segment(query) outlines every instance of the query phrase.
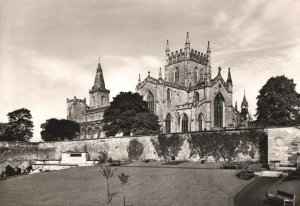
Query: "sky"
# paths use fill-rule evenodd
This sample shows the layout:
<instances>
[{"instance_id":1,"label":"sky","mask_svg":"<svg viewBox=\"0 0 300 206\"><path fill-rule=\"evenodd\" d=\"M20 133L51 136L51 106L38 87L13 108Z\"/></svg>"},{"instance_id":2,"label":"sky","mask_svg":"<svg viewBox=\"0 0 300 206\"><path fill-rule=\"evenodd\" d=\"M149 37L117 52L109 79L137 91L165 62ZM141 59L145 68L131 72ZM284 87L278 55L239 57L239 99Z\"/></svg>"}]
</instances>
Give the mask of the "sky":
<instances>
[{"instance_id":1,"label":"sky","mask_svg":"<svg viewBox=\"0 0 300 206\"><path fill-rule=\"evenodd\" d=\"M245 91L246 97L249 103L249 110L253 116L256 112L256 98L259 91L269 78L273 76L283 75L293 79L298 93L300 92L300 1L288 0L201 0L193 1L163 0L159 1L121 0L91 0L87 1L71 0L12 0L8 1L0 0L0 122L8 122L7 113L20 108L26 108L30 110L33 117L34 127L34 136L31 141L40 141L40 125L50 118L66 118L67 113L66 98L88 98L88 91L93 86L98 60L100 56L106 87L111 91L110 100L121 91L135 91L139 73L144 80L149 70L152 77L158 77L160 67L164 72L165 46L168 39L171 52L184 47L186 33L189 32L191 47L201 52L205 51L209 40L212 52L212 76L216 76L219 65L222 69L222 75L225 80L230 66L233 83L233 102L237 101L239 108Z\"/></svg>"}]
</instances>

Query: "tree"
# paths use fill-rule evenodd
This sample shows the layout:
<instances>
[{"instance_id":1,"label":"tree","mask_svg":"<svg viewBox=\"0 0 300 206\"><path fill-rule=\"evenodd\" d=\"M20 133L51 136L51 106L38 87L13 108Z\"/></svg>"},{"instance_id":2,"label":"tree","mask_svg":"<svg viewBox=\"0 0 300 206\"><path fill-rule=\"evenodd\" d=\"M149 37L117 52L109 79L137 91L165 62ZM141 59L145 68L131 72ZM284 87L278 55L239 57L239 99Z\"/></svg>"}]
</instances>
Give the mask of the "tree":
<instances>
[{"instance_id":1,"label":"tree","mask_svg":"<svg viewBox=\"0 0 300 206\"><path fill-rule=\"evenodd\" d=\"M126 175L124 172L122 173L118 176L120 181L121 181L121 183L123 194L123 206L126 206L125 195L125 185L127 184L129 177L129 175Z\"/></svg>"},{"instance_id":2,"label":"tree","mask_svg":"<svg viewBox=\"0 0 300 206\"><path fill-rule=\"evenodd\" d=\"M134 134L148 134L157 132L157 127L152 125L158 124L158 118L154 114L149 111L147 107L147 103L143 100L142 96L137 93L126 92L122 92L114 98L109 108L105 110L103 118L104 125L103 128L107 136L113 136L122 131L124 135L130 135L131 131ZM151 125L147 125L147 120L140 120L144 117L152 121Z\"/></svg>"},{"instance_id":3,"label":"tree","mask_svg":"<svg viewBox=\"0 0 300 206\"><path fill-rule=\"evenodd\" d=\"M257 117L257 126L287 126L296 125L300 118L299 115L299 95L295 89L296 84L294 84L293 79L289 79L284 76L279 76L275 77L271 77L259 92L259 94L257 97L257 112L255 116Z\"/></svg>"},{"instance_id":4,"label":"tree","mask_svg":"<svg viewBox=\"0 0 300 206\"><path fill-rule=\"evenodd\" d=\"M28 109L22 108L9 113L7 114L9 121L7 124L1 124L0 129L1 130L0 135L0 140L5 141L29 141L31 137L32 138L33 134L32 129L33 131L33 126L32 117L30 112Z\"/></svg>"},{"instance_id":5,"label":"tree","mask_svg":"<svg viewBox=\"0 0 300 206\"><path fill-rule=\"evenodd\" d=\"M41 134L41 138L45 141L53 141L68 140L72 140L77 137L80 131L80 126L77 122L69 120L62 119L60 120L53 118L51 119L46 120L46 123L42 124L41 127L42 129Z\"/></svg>"},{"instance_id":6,"label":"tree","mask_svg":"<svg viewBox=\"0 0 300 206\"><path fill-rule=\"evenodd\" d=\"M105 166L100 165L100 169L99 172L104 176L106 180L107 192L107 203L108 205L111 201L113 196L110 192L109 181L109 179L113 177L115 172L118 169L112 169L109 165L105 165Z\"/></svg>"}]
</instances>

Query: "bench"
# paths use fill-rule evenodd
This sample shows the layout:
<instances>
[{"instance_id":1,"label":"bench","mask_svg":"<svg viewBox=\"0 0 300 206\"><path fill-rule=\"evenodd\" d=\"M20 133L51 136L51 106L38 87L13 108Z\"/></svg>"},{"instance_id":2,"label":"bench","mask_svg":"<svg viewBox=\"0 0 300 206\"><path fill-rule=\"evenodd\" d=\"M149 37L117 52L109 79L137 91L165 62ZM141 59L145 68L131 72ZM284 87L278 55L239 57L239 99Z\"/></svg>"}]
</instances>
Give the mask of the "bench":
<instances>
[{"instance_id":1,"label":"bench","mask_svg":"<svg viewBox=\"0 0 300 206\"><path fill-rule=\"evenodd\" d=\"M295 200L296 196L293 194L288 193L283 191L277 190L275 195L273 194L269 194L268 192L267 196L268 206L278 205L287 206L295 206Z\"/></svg>"}]
</instances>

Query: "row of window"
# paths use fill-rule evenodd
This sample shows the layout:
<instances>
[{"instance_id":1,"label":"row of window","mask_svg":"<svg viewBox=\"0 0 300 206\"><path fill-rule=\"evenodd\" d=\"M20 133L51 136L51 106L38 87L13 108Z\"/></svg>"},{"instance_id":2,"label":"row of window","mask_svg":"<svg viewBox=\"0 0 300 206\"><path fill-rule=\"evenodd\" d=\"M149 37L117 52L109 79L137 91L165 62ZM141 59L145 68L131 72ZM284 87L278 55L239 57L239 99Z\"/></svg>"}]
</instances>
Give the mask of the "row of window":
<instances>
[{"instance_id":1,"label":"row of window","mask_svg":"<svg viewBox=\"0 0 300 206\"><path fill-rule=\"evenodd\" d=\"M194 69L194 81L195 83L198 82L199 79L200 82L204 82L204 72L202 68L200 71L200 75L198 80L198 69L197 67L195 68ZM175 83L179 82L179 69L177 66L174 71L174 82L177 82Z\"/></svg>"},{"instance_id":2,"label":"row of window","mask_svg":"<svg viewBox=\"0 0 300 206\"><path fill-rule=\"evenodd\" d=\"M178 124L180 127L180 123L181 123L181 132L185 133L189 131L188 116L185 113L182 115L181 122L180 122L180 116L178 120ZM166 129L166 133L171 133L171 124L172 118L170 114L169 113L166 117L166 121L165 123ZM203 129L203 115L201 114L199 114L198 118L198 122L199 128L198 126L198 131L202 131Z\"/></svg>"}]
</instances>

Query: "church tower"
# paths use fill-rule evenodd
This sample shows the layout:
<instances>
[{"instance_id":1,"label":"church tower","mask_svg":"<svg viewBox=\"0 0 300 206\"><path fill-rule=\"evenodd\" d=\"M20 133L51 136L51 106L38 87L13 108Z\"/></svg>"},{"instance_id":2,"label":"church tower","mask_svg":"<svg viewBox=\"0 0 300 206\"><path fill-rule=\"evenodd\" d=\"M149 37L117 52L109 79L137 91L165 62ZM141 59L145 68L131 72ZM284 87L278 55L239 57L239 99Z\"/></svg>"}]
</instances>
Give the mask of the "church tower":
<instances>
[{"instance_id":1,"label":"church tower","mask_svg":"<svg viewBox=\"0 0 300 206\"><path fill-rule=\"evenodd\" d=\"M93 108L108 106L109 106L109 97L110 91L105 88L105 84L103 74L102 68L100 63L100 59L99 58L98 68L97 66L96 74L93 87L92 88L89 92L90 98L90 107Z\"/></svg>"}]
</instances>

